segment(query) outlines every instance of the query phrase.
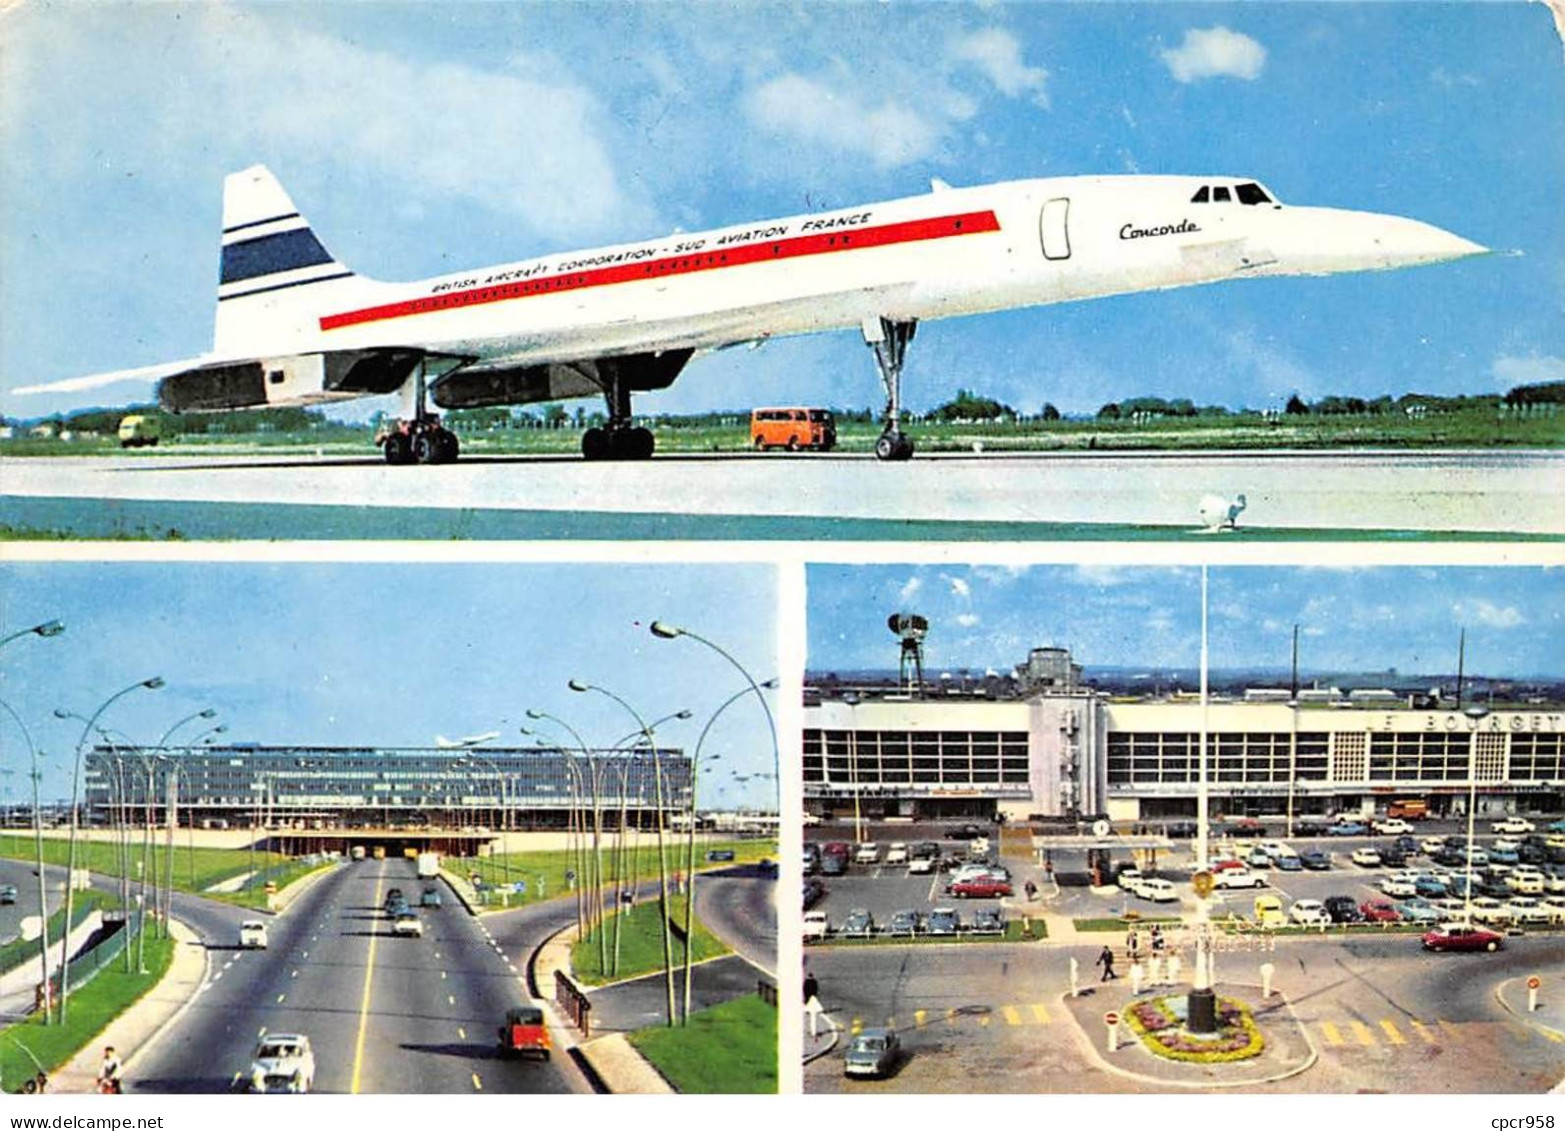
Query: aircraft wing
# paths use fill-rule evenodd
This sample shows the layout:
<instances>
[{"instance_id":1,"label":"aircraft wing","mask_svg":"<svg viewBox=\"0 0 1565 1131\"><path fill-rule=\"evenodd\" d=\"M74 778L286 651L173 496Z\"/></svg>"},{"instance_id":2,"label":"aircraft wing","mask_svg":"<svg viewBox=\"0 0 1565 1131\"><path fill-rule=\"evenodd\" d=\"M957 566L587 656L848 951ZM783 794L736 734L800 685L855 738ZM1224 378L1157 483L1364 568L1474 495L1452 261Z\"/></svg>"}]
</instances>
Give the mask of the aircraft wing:
<instances>
[{"instance_id":1,"label":"aircraft wing","mask_svg":"<svg viewBox=\"0 0 1565 1131\"><path fill-rule=\"evenodd\" d=\"M132 382L151 383L176 374L210 365L221 360L215 354L206 354L197 357L159 364L71 378L53 382L21 387L12 391L17 395L28 395L90 391L115 384Z\"/></svg>"}]
</instances>

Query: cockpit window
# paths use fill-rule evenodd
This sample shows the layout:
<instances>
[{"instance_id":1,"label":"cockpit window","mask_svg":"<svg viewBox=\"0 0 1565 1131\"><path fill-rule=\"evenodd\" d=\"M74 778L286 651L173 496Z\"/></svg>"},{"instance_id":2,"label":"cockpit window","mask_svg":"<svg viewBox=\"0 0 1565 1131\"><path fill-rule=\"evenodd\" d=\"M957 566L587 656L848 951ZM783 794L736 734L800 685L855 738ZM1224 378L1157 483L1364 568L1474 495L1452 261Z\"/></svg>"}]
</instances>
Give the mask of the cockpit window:
<instances>
[{"instance_id":1,"label":"cockpit window","mask_svg":"<svg viewBox=\"0 0 1565 1131\"><path fill-rule=\"evenodd\" d=\"M1210 191L1209 186L1202 186L1194 195L1191 199L1191 203L1208 203Z\"/></svg>"},{"instance_id":2,"label":"cockpit window","mask_svg":"<svg viewBox=\"0 0 1565 1131\"><path fill-rule=\"evenodd\" d=\"M1229 188L1225 186L1216 186L1213 191L1213 202L1230 202L1231 198Z\"/></svg>"},{"instance_id":3,"label":"cockpit window","mask_svg":"<svg viewBox=\"0 0 1565 1131\"><path fill-rule=\"evenodd\" d=\"M1251 205L1271 203L1270 199L1264 190L1257 183L1246 183L1237 186L1234 190L1239 202L1244 205Z\"/></svg>"}]
</instances>

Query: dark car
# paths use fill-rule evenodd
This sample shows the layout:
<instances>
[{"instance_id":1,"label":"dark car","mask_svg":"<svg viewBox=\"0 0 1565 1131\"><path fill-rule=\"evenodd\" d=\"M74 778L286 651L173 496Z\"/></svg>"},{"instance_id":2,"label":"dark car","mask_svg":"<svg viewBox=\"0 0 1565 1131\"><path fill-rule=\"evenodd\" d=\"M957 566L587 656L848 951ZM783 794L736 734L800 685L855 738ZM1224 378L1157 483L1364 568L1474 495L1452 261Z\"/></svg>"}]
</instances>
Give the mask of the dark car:
<instances>
[{"instance_id":1,"label":"dark car","mask_svg":"<svg viewBox=\"0 0 1565 1131\"><path fill-rule=\"evenodd\" d=\"M941 847L939 843L934 841L922 841L909 846L909 859L938 859L941 855Z\"/></svg>"},{"instance_id":2,"label":"dark car","mask_svg":"<svg viewBox=\"0 0 1565 1131\"><path fill-rule=\"evenodd\" d=\"M427 887L421 892L420 906L427 908L440 908L442 904L442 895L437 887Z\"/></svg>"},{"instance_id":3,"label":"dark car","mask_svg":"<svg viewBox=\"0 0 1565 1131\"><path fill-rule=\"evenodd\" d=\"M855 909L850 911L839 931L839 935L848 938L869 938L875 930L874 920L870 912L865 909Z\"/></svg>"},{"instance_id":4,"label":"dark car","mask_svg":"<svg viewBox=\"0 0 1565 1131\"><path fill-rule=\"evenodd\" d=\"M1190 839L1197 836L1198 827L1195 821L1176 821L1167 825L1164 831L1166 836L1172 839Z\"/></svg>"},{"instance_id":5,"label":"dark car","mask_svg":"<svg viewBox=\"0 0 1565 1131\"><path fill-rule=\"evenodd\" d=\"M1304 867L1300 855L1282 854L1273 859L1274 866L1281 871L1300 871Z\"/></svg>"},{"instance_id":6,"label":"dark car","mask_svg":"<svg viewBox=\"0 0 1565 1131\"><path fill-rule=\"evenodd\" d=\"M407 905L406 897L401 889L397 887L392 887L387 891L383 900L383 909L389 914L394 914L396 908L399 904L405 909Z\"/></svg>"},{"instance_id":7,"label":"dark car","mask_svg":"<svg viewBox=\"0 0 1565 1131\"><path fill-rule=\"evenodd\" d=\"M18 897L18 890L16 886L7 884L0 887L0 904L13 904L17 903Z\"/></svg>"},{"instance_id":8,"label":"dark car","mask_svg":"<svg viewBox=\"0 0 1565 1131\"><path fill-rule=\"evenodd\" d=\"M1295 821L1294 828L1296 836L1315 836L1324 834L1329 826L1329 822L1319 817L1301 817Z\"/></svg>"},{"instance_id":9,"label":"dark car","mask_svg":"<svg viewBox=\"0 0 1565 1131\"><path fill-rule=\"evenodd\" d=\"M1324 907L1333 923L1355 923L1364 921L1364 916L1359 907L1352 897L1339 895L1326 898L1323 902Z\"/></svg>"},{"instance_id":10,"label":"dark car","mask_svg":"<svg viewBox=\"0 0 1565 1131\"><path fill-rule=\"evenodd\" d=\"M954 909L939 907L930 912L926 920L925 929L927 934L933 936L956 936L961 929L961 917Z\"/></svg>"},{"instance_id":11,"label":"dark car","mask_svg":"<svg viewBox=\"0 0 1565 1131\"><path fill-rule=\"evenodd\" d=\"M1237 837L1258 838L1265 835L1265 827L1258 821L1252 818L1242 818L1228 824L1224 830L1228 836Z\"/></svg>"},{"instance_id":12,"label":"dark car","mask_svg":"<svg viewBox=\"0 0 1565 1131\"><path fill-rule=\"evenodd\" d=\"M1382 866L1389 868L1404 868L1407 862L1407 852L1394 847L1379 848L1380 857Z\"/></svg>"},{"instance_id":13,"label":"dark car","mask_svg":"<svg viewBox=\"0 0 1565 1131\"><path fill-rule=\"evenodd\" d=\"M1003 916L999 909L986 907L980 909L975 913L971 929L973 933L994 934L1004 933L1005 925Z\"/></svg>"},{"instance_id":14,"label":"dark car","mask_svg":"<svg viewBox=\"0 0 1565 1131\"><path fill-rule=\"evenodd\" d=\"M709 862L732 862L735 858L735 852L731 849L711 849L706 854L706 860Z\"/></svg>"},{"instance_id":15,"label":"dark car","mask_svg":"<svg viewBox=\"0 0 1565 1131\"><path fill-rule=\"evenodd\" d=\"M1327 854L1319 850L1312 849L1301 852L1298 859L1304 868L1310 870L1327 870L1331 867L1330 858Z\"/></svg>"},{"instance_id":16,"label":"dark car","mask_svg":"<svg viewBox=\"0 0 1565 1131\"><path fill-rule=\"evenodd\" d=\"M844 1074L848 1076L868 1076L883 1077L894 1071L900 1055L900 1043L894 1030L888 1029L865 1029L853 1038L845 1054Z\"/></svg>"},{"instance_id":17,"label":"dark car","mask_svg":"<svg viewBox=\"0 0 1565 1131\"><path fill-rule=\"evenodd\" d=\"M1444 898L1447 894L1448 888L1446 884L1436 877L1427 875L1419 875L1414 882L1415 893L1417 897L1428 899Z\"/></svg>"},{"instance_id":18,"label":"dark car","mask_svg":"<svg viewBox=\"0 0 1565 1131\"><path fill-rule=\"evenodd\" d=\"M1543 865L1550 862L1550 857L1547 846L1525 842L1518 851L1518 858L1520 863L1538 865Z\"/></svg>"},{"instance_id":19,"label":"dark car","mask_svg":"<svg viewBox=\"0 0 1565 1131\"><path fill-rule=\"evenodd\" d=\"M1485 928L1448 922L1424 934L1421 940L1425 949L1436 952L1451 950L1458 951L1478 951L1495 952L1503 947L1503 936L1496 932Z\"/></svg>"},{"instance_id":20,"label":"dark car","mask_svg":"<svg viewBox=\"0 0 1565 1131\"><path fill-rule=\"evenodd\" d=\"M1418 854L1420 850L1417 840L1411 836L1404 834L1396 837L1392 843L1393 847L1410 856Z\"/></svg>"},{"instance_id":21,"label":"dark car","mask_svg":"<svg viewBox=\"0 0 1565 1131\"><path fill-rule=\"evenodd\" d=\"M920 917L917 911L911 910L900 910L893 913L886 929L887 935L910 937L914 936L918 931L920 924Z\"/></svg>"},{"instance_id":22,"label":"dark car","mask_svg":"<svg viewBox=\"0 0 1565 1131\"><path fill-rule=\"evenodd\" d=\"M803 882L802 896L804 909L808 909L826 894L826 886L817 878L812 876L806 878Z\"/></svg>"},{"instance_id":23,"label":"dark car","mask_svg":"<svg viewBox=\"0 0 1565 1131\"><path fill-rule=\"evenodd\" d=\"M978 825L969 823L946 830L945 837L952 840L971 840L988 835L986 830Z\"/></svg>"},{"instance_id":24,"label":"dark car","mask_svg":"<svg viewBox=\"0 0 1565 1131\"><path fill-rule=\"evenodd\" d=\"M848 855L832 852L822 852L820 866L820 874L830 876L837 876L844 875L848 869Z\"/></svg>"},{"instance_id":25,"label":"dark car","mask_svg":"<svg viewBox=\"0 0 1565 1131\"><path fill-rule=\"evenodd\" d=\"M1488 858L1491 863L1514 865L1520 862L1520 855L1517 850L1496 848L1492 847L1488 850Z\"/></svg>"}]
</instances>

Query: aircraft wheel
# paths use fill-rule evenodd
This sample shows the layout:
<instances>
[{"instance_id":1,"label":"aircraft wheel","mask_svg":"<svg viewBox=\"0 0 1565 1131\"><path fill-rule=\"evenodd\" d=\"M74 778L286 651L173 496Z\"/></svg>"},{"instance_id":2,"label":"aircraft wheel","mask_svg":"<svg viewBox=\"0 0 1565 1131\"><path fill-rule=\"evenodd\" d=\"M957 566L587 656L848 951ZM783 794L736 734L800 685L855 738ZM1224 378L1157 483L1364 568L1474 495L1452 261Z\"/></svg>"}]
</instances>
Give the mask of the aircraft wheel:
<instances>
[{"instance_id":1,"label":"aircraft wheel","mask_svg":"<svg viewBox=\"0 0 1565 1131\"><path fill-rule=\"evenodd\" d=\"M405 465L412 462L412 448L407 435L400 433L393 433L384 440L383 452L386 463L396 466Z\"/></svg>"},{"instance_id":2,"label":"aircraft wheel","mask_svg":"<svg viewBox=\"0 0 1565 1131\"><path fill-rule=\"evenodd\" d=\"M425 431L419 433L414 437L412 447L413 455L417 462L423 464L431 464L439 462L440 444L437 433Z\"/></svg>"},{"instance_id":3,"label":"aircraft wheel","mask_svg":"<svg viewBox=\"0 0 1565 1131\"><path fill-rule=\"evenodd\" d=\"M914 442L911 437L905 434L900 434L897 439L896 452L893 458L900 461L910 460L913 455L915 448Z\"/></svg>"},{"instance_id":4,"label":"aircraft wheel","mask_svg":"<svg viewBox=\"0 0 1565 1131\"><path fill-rule=\"evenodd\" d=\"M888 461L898 458L898 452L899 448L898 439L894 434L887 432L882 434L876 441L874 450L877 460Z\"/></svg>"},{"instance_id":5,"label":"aircraft wheel","mask_svg":"<svg viewBox=\"0 0 1565 1131\"><path fill-rule=\"evenodd\" d=\"M458 459L460 451L460 444L456 434L443 428L437 435L437 462L444 463L452 463Z\"/></svg>"},{"instance_id":6,"label":"aircraft wheel","mask_svg":"<svg viewBox=\"0 0 1565 1131\"><path fill-rule=\"evenodd\" d=\"M627 448L630 459L650 459L655 449L656 441L653 433L650 429L639 427L630 431L627 437Z\"/></svg>"},{"instance_id":7,"label":"aircraft wheel","mask_svg":"<svg viewBox=\"0 0 1565 1131\"><path fill-rule=\"evenodd\" d=\"M612 446L612 435L602 428L595 427L589 429L583 434L581 444L584 457L588 460L600 460L610 457Z\"/></svg>"}]
</instances>

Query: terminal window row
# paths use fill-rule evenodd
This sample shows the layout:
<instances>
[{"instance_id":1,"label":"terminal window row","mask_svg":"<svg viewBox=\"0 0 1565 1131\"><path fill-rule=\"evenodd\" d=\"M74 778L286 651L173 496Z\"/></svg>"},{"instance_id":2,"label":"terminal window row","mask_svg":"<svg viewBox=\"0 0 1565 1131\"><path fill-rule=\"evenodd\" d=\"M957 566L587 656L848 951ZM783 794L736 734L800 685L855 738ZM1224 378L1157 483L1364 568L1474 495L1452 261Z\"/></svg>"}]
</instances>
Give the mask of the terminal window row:
<instances>
[{"instance_id":1,"label":"terminal window row","mask_svg":"<svg viewBox=\"0 0 1565 1131\"><path fill-rule=\"evenodd\" d=\"M804 731L803 770L806 783L867 784L903 784L1026 783L1029 779L1028 737L1025 731L1001 732L821 730L812 728Z\"/></svg>"}]
</instances>

